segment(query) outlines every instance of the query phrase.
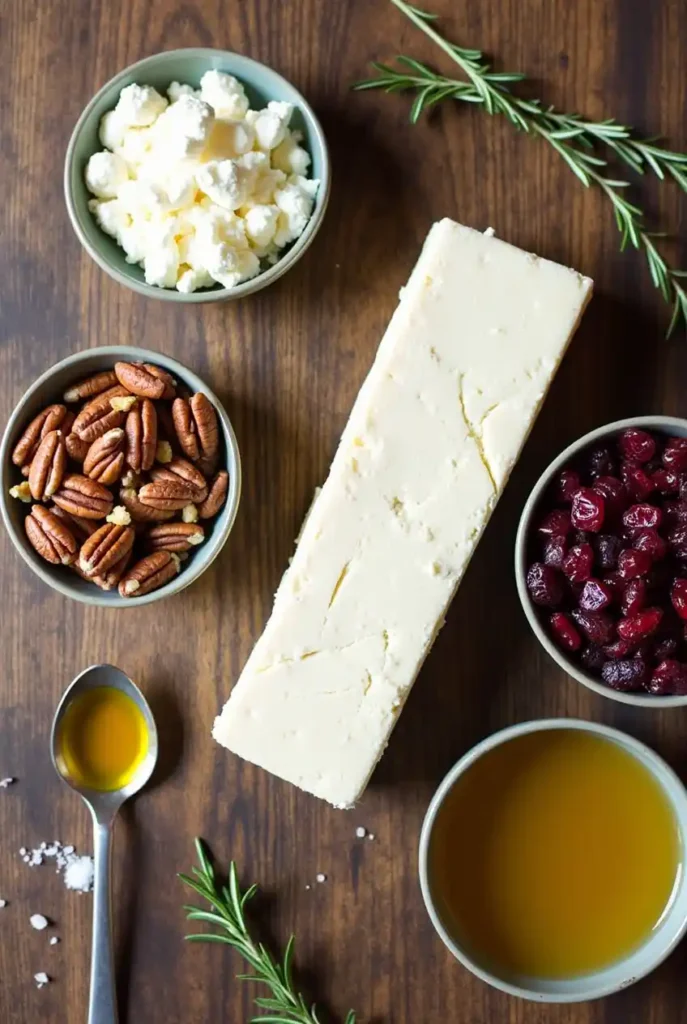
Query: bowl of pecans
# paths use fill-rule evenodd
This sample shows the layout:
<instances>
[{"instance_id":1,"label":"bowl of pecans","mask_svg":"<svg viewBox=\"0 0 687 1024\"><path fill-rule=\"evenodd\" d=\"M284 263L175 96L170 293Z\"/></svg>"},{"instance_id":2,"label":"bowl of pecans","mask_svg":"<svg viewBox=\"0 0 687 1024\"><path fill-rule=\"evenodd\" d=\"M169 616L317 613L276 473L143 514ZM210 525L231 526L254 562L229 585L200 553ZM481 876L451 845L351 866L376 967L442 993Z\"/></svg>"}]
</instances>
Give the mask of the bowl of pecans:
<instances>
[{"instance_id":1,"label":"bowl of pecans","mask_svg":"<svg viewBox=\"0 0 687 1024\"><path fill-rule=\"evenodd\" d=\"M16 548L38 577L64 595L92 605L127 607L148 603L178 593L200 576L218 554L232 530L241 492L240 455L230 419L218 399L194 373L166 355L127 346L110 346L73 354L42 375L27 391L10 417L0 448L0 512Z\"/></svg>"}]
</instances>

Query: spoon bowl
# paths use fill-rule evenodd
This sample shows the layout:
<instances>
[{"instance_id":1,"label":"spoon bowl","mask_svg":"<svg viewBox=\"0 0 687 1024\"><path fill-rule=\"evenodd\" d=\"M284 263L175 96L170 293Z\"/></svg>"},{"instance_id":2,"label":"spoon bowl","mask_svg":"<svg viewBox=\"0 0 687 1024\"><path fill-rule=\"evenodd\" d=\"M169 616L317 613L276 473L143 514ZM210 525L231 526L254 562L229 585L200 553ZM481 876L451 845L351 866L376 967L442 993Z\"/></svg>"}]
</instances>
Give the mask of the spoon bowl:
<instances>
[{"instance_id":1,"label":"spoon bowl","mask_svg":"<svg viewBox=\"0 0 687 1024\"><path fill-rule=\"evenodd\" d=\"M123 803L142 789L153 773L158 758L158 735L153 715L141 691L122 671L110 664L93 665L78 675L64 693L54 717L51 733L51 754L54 766L61 779L83 798L92 815L94 826L94 891L91 978L88 1024L117 1024L118 1019L115 984L111 915L111 860L113 827L116 815ZM65 743L62 734L66 716L77 700L96 690L105 688L121 692L130 699L141 714L145 729L146 749L130 776L117 788L95 788L85 784L76 776L65 754Z\"/></svg>"}]
</instances>

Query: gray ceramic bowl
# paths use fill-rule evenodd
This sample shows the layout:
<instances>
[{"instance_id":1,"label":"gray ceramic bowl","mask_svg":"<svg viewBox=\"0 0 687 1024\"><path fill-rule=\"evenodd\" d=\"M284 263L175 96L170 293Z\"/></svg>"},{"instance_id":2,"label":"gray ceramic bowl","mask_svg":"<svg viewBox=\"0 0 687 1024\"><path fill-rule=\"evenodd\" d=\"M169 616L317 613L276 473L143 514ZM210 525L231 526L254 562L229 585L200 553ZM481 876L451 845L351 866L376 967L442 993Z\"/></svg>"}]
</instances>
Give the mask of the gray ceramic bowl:
<instances>
[{"instance_id":1,"label":"gray ceramic bowl","mask_svg":"<svg viewBox=\"0 0 687 1024\"><path fill-rule=\"evenodd\" d=\"M83 246L103 270L120 283L145 296L182 303L198 303L241 298L258 291L279 278L298 261L311 243L321 224L328 202L330 187L330 167L326 141L318 119L305 99L291 84L270 68L247 57L226 51L201 48L189 48L162 52L144 59L124 69L101 88L85 108L74 129L67 149L64 177L65 198L71 222ZM287 101L295 106L292 125L304 135L303 145L312 157L311 176L321 180L312 216L303 233L273 266L233 289L227 289L220 286L187 294L146 284L142 268L126 263L124 251L97 224L87 205L92 196L84 183L84 171L90 156L103 148L97 135L101 117L116 106L121 89L132 83L152 85L164 94L171 82L176 81L198 87L203 74L212 68L232 74L243 83L253 108L262 108L271 100Z\"/></svg>"},{"instance_id":2,"label":"gray ceramic bowl","mask_svg":"<svg viewBox=\"0 0 687 1024\"><path fill-rule=\"evenodd\" d=\"M587 672L584 667L567 656L551 638L543 623L542 613L531 600L526 584L526 574L529 560L528 554L535 526L534 522L538 508L558 472L577 459L582 452L593 444L616 438L623 430L632 427L642 428L660 435L687 437L687 420L663 416L646 416L618 421L599 428L587 434L564 450L547 468L537 482L524 506L517 533L515 549L515 570L518 593L529 623L542 645L561 668L577 680L601 695L627 704L657 708L687 705L687 696L657 696L646 693L621 692L605 685L601 680Z\"/></svg>"},{"instance_id":3,"label":"gray ceramic bowl","mask_svg":"<svg viewBox=\"0 0 687 1024\"><path fill-rule=\"evenodd\" d=\"M183 590L201 575L216 558L230 534L237 512L241 490L241 464L237 442L228 415L219 401L202 380L175 360L161 353L127 346L110 346L81 351L65 359L44 373L26 392L13 411L0 444L0 512L14 545L29 566L43 581L62 594L87 604L116 608L133 608L169 597ZM51 565L37 554L26 538L23 522L30 506L9 496L9 487L24 480L11 459L13 448L27 425L42 408L54 402L62 402L62 395L67 387L100 371L111 368L119 360L151 362L164 368L193 392L204 392L218 413L223 444L220 465L228 469L230 482L227 499L220 513L206 524L206 540L192 551L176 577L159 589L138 598L121 598L116 590L106 592L64 567Z\"/></svg>"},{"instance_id":4,"label":"gray ceramic bowl","mask_svg":"<svg viewBox=\"0 0 687 1024\"><path fill-rule=\"evenodd\" d=\"M511 995L542 1002L568 1003L600 998L627 987L653 970L672 952L687 930L687 883L683 861L687 848L687 793L680 780L668 765L651 749L623 732L590 722L563 718L539 720L516 725L496 733L474 747L450 770L432 799L423 824L420 840L419 867L422 894L434 927L447 947L460 962L485 982ZM600 971L568 979L553 979L499 976L473 956L468 948L458 941L444 915L440 893L435 891L430 867L432 834L439 810L456 781L480 757L501 744L524 734L550 729L576 729L603 737L619 745L648 769L661 787L673 809L680 837L682 867L669 905L646 941L623 959ZM470 823L466 821L465 828L469 831Z\"/></svg>"}]
</instances>

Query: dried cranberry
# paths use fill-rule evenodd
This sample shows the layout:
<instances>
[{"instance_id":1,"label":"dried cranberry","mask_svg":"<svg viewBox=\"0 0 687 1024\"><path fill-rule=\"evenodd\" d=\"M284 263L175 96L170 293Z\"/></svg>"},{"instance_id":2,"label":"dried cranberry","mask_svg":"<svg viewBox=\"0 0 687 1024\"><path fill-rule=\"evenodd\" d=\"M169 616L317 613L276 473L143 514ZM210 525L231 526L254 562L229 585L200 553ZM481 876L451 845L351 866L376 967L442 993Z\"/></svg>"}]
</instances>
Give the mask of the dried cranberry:
<instances>
[{"instance_id":1,"label":"dried cranberry","mask_svg":"<svg viewBox=\"0 0 687 1024\"><path fill-rule=\"evenodd\" d=\"M572 617L588 639L592 642L600 646L610 643L614 635L614 622L606 612L593 612L577 609L571 612Z\"/></svg>"},{"instance_id":2,"label":"dried cranberry","mask_svg":"<svg viewBox=\"0 0 687 1024\"><path fill-rule=\"evenodd\" d=\"M628 580L641 576L648 572L652 564L651 556L647 552L630 549L626 549L621 552L618 559L618 571L622 578Z\"/></svg>"},{"instance_id":3,"label":"dried cranberry","mask_svg":"<svg viewBox=\"0 0 687 1024\"><path fill-rule=\"evenodd\" d=\"M621 549L621 540L615 536L608 534L601 534L594 538L594 544L596 561L600 568L607 569L613 569L617 563L617 559Z\"/></svg>"},{"instance_id":4,"label":"dried cranberry","mask_svg":"<svg viewBox=\"0 0 687 1024\"><path fill-rule=\"evenodd\" d=\"M687 472L679 475L679 495L681 500L687 500Z\"/></svg>"},{"instance_id":5,"label":"dried cranberry","mask_svg":"<svg viewBox=\"0 0 687 1024\"><path fill-rule=\"evenodd\" d=\"M679 473L687 470L687 438L671 438L663 452L662 457L662 461L665 467Z\"/></svg>"},{"instance_id":6,"label":"dried cranberry","mask_svg":"<svg viewBox=\"0 0 687 1024\"><path fill-rule=\"evenodd\" d=\"M610 588L615 600L620 601L624 593L626 583L617 570L604 574L603 582Z\"/></svg>"},{"instance_id":7,"label":"dried cranberry","mask_svg":"<svg viewBox=\"0 0 687 1024\"><path fill-rule=\"evenodd\" d=\"M632 542L635 549L646 552L655 561L659 561L666 556L668 549L668 542L654 529L647 528L636 531Z\"/></svg>"},{"instance_id":8,"label":"dried cranberry","mask_svg":"<svg viewBox=\"0 0 687 1024\"><path fill-rule=\"evenodd\" d=\"M648 668L643 659L634 658L629 660L607 661L602 670L602 679L609 687L621 691L630 691L640 689L648 677Z\"/></svg>"},{"instance_id":9,"label":"dried cranberry","mask_svg":"<svg viewBox=\"0 0 687 1024\"><path fill-rule=\"evenodd\" d=\"M663 518L663 514L660 508L647 503L634 504L623 514L622 521L624 526L632 530L646 528L656 528L660 526Z\"/></svg>"},{"instance_id":10,"label":"dried cranberry","mask_svg":"<svg viewBox=\"0 0 687 1024\"><path fill-rule=\"evenodd\" d=\"M676 527L669 531L667 536L669 545L678 557L687 557L687 523Z\"/></svg>"},{"instance_id":11,"label":"dried cranberry","mask_svg":"<svg viewBox=\"0 0 687 1024\"><path fill-rule=\"evenodd\" d=\"M653 491L655 486L653 480L645 471L641 466L634 462L626 461L621 464L621 479L630 497L636 501L643 501Z\"/></svg>"},{"instance_id":12,"label":"dried cranberry","mask_svg":"<svg viewBox=\"0 0 687 1024\"><path fill-rule=\"evenodd\" d=\"M650 608L641 611L633 616L625 618L618 623L617 630L619 637L634 643L639 642L657 630L663 616L663 611L659 608Z\"/></svg>"},{"instance_id":13,"label":"dried cranberry","mask_svg":"<svg viewBox=\"0 0 687 1024\"><path fill-rule=\"evenodd\" d=\"M672 524L678 525L687 523L687 501L680 499L680 500L669 502L665 502L663 508L666 519Z\"/></svg>"},{"instance_id":14,"label":"dried cranberry","mask_svg":"<svg viewBox=\"0 0 687 1024\"><path fill-rule=\"evenodd\" d=\"M586 669L592 673L599 675L607 659L602 648L594 644L588 644L581 653L580 660Z\"/></svg>"},{"instance_id":15,"label":"dried cranberry","mask_svg":"<svg viewBox=\"0 0 687 1024\"><path fill-rule=\"evenodd\" d=\"M652 459L656 449L656 443L653 437L645 431L635 428L628 428L621 434L618 442L620 450L625 458L640 463L645 463Z\"/></svg>"},{"instance_id":16,"label":"dried cranberry","mask_svg":"<svg viewBox=\"0 0 687 1024\"><path fill-rule=\"evenodd\" d=\"M597 478L593 485L593 490L602 496L606 503L606 515L612 518L616 518L620 516L629 503L627 492L621 480L613 476L605 476Z\"/></svg>"},{"instance_id":17,"label":"dried cranberry","mask_svg":"<svg viewBox=\"0 0 687 1024\"><path fill-rule=\"evenodd\" d=\"M552 536L547 538L544 547L544 563L557 569L561 569L567 552L567 546L565 537L561 536Z\"/></svg>"},{"instance_id":18,"label":"dried cranberry","mask_svg":"<svg viewBox=\"0 0 687 1024\"><path fill-rule=\"evenodd\" d=\"M571 503L575 491L580 487L581 481L579 474L575 470L565 469L559 474L557 489L557 500L563 503Z\"/></svg>"},{"instance_id":19,"label":"dried cranberry","mask_svg":"<svg viewBox=\"0 0 687 1024\"><path fill-rule=\"evenodd\" d=\"M674 659L665 659L655 668L651 678L647 685L648 692L658 695L677 694L682 695L687 694L687 666Z\"/></svg>"},{"instance_id":20,"label":"dried cranberry","mask_svg":"<svg viewBox=\"0 0 687 1024\"><path fill-rule=\"evenodd\" d=\"M578 650L582 644L582 639L580 634L568 616L560 611L552 615L550 619L550 626L555 639L564 650L574 651Z\"/></svg>"},{"instance_id":21,"label":"dried cranberry","mask_svg":"<svg viewBox=\"0 0 687 1024\"><path fill-rule=\"evenodd\" d=\"M621 608L625 616L633 617L645 607L647 595L647 587L645 582L641 579L631 579L626 586L621 601Z\"/></svg>"},{"instance_id":22,"label":"dried cranberry","mask_svg":"<svg viewBox=\"0 0 687 1024\"><path fill-rule=\"evenodd\" d=\"M663 494L670 494L677 493L680 487L680 480L677 474L671 470L661 468L652 473L651 478L656 488Z\"/></svg>"},{"instance_id":23,"label":"dried cranberry","mask_svg":"<svg viewBox=\"0 0 687 1024\"><path fill-rule=\"evenodd\" d=\"M571 528L571 518L569 513L565 511L556 509L547 514L538 528L538 532L545 536L561 536L566 537Z\"/></svg>"},{"instance_id":24,"label":"dried cranberry","mask_svg":"<svg viewBox=\"0 0 687 1024\"><path fill-rule=\"evenodd\" d=\"M676 579L673 584L670 595L672 604L681 619L687 620L687 579Z\"/></svg>"},{"instance_id":25,"label":"dried cranberry","mask_svg":"<svg viewBox=\"0 0 687 1024\"><path fill-rule=\"evenodd\" d=\"M571 512L572 525L577 528L594 532L599 532L603 524L605 512L605 498L590 488L582 487L577 490L573 497Z\"/></svg>"},{"instance_id":26,"label":"dried cranberry","mask_svg":"<svg viewBox=\"0 0 687 1024\"><path fill-rule=\"evenodd\" d=\"M563 597L563 590L560 577L556 570L549 566L542 563L534 563L528 570L526 580L530 596L535 603L546 607L555 607L560 604Z\"/></svg>"},{"instance_id":27,"label":"dried cranberry","mask_svg":"<svg viewBox=\"0 0 687 1024\"><path fill-rule=\"evenodd\" d=\"M622 659L628 656L632 650L632 644L630 641L619 638L612 643L607 645L603 649L605 654L610 658L614 660Z\"/></svg>"},{"instance_id":28,"label":"dried cranberry","mask_svg":"<svg viewBox=\"0 0 687 1024\"><path fill-rule=\"evenodd\" d=\"M578 583L583 583L591 576L594 558L594 553L590 544L583 544L581 545L572 547L565 558L563 564L563 571L568 578L573 582Z\"/></svg>"},{"instance_id":29,"label":"dried cranberry","mask_svg":"<svg viewBox=\"0 0 687 1024\"><path fill-rule=\"evenodd\" d=\"M653 649L653 656L656 661L659 662L672 657L677 652L678 646L678 641L673 637L666 637L657 641Z\"/></svg>"},{"instance_id":30,"label":"dried cranberry","mask_svg":"<svg viewBox=\"0 0 687 1024\"><path fill-rule=\"evenodd\" d=\"M579 606L586 611L598 611L608 606L613 601L613 591L608 585L594 578L590 578L584 585L582 592L579 599Z\"/></svg>"},{"instance_id":31,"label":"dried cranberry","mask_svg":"<svg viewBox=\"0 0 687 1024\"><path fill-rule=\"evenodd\" d=\"M588 467L590 475L594 479L599 476L614 475L616 471L616 466L615 461L610 451L607 447L600 447L591 451L588 457Z\"/></svg>"}]
</instances>

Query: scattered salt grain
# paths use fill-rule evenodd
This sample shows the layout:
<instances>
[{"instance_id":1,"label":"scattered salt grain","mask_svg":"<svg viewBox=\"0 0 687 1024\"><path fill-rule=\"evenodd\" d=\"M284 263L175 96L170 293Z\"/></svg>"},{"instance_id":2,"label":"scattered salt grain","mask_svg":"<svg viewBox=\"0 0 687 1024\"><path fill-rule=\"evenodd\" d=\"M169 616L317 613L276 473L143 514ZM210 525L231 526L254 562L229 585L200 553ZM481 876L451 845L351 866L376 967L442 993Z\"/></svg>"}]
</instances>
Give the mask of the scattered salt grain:
<instances>
[{"instance_id":1,"label":"scattered salt grain","mask_svg":"<svg viewBox=\"0 0 687 1024\"><path fill-rule=\"evenodd\" d=\"M31 867L43 865L47 859L54 859L56 866L56 873L63 872L64 881L67 888L79 892L88 892L92 888L94 873L93 859L89 856L78 856L73 845L64 846L57 840L50 844L43 842L36 848L30 851L23 847L18 851L24 862Z\"/></svg>"},{"instance_id":2,"label":"scattered salt grain","mask_svg":"<svg viewBox=\"0 0 687 1024\"><path fill-rule=\"evenodd\" d=\"M54 936L50 938L49 943L49 944L54 946L60 942L60 940L58 936Z\"/></svg>"},{"instance_id":3,"label":"scattered salt grain","mask_svg":"<svg viewBox=\"0 0 687 1024\"><path fill-rule=\"evenodd\" d=\"M34 975L34 979L36 984L39 989L48 984L50 980L49 976L44 972L39 972Z\"/></svg>"},{"instance_id":4,"label":"scattered salt grain","mask_svg":"<svg viewBox=\"0 0 687 1024\"><path fill-rule=\"evenodd\" d=\"M356 836L359 838L365 838L367 833L365 828L361 826L357 828L356 829Z\"/></svg>"},{"instance_id":5,"label":"scattered salt grain","mask_svg":"<svg viewBox=\"0 0 687 1024\"><path fill-rule=\"evenodd\" d=\"M0 780L0 788L7 788L16 781L13 777L8 777Z\"/></svg>"},{"instance_id":6,"label":"scattered salt grain","mask_svg":"<svg viewBox=\"0 0 687 1024\"><path fill-rule=\"evenodd\" d=\"M306 891L307 891L311 890L311 886L310 884L306 884L305 887Z\"/></svg>"},{"instance_id":7,"label":"scattered salt grain","mask_svg":"<svg viewBox=\"0 0 687 1024\"><path fill-rule=\"evenodd\" d=\"M0 909L2 909L6 907L7 905L7 900L3 899L0 899Z\"/></svg>"},{"instance_id":8,"label":"scattered salt grain","mask_svg":"<svg viewBox=\"0 0 687 1024\"><path fill-rule=\"evenodd\" d=\"M80 892L87 892L91 890L94 877L94 866L93 859L88 856L76 856L70 853L64 874L64 879L66 888Z\"/></svg>"},{"instance_id":9,"label":"scattered salt grain","mask_svg":"<svg viewBox=\"0 0 687 1024\"><path fill-rule=\"evenodd\" d=\"M319 883L323 883L327 881L327 877L326 875L322 873L318 873L316 877L316 881Z\"/></svg>"},{"instance_id":10,"label":"scattered salt grain","mask_svg":"<svg viewBox=\"0 0 687 1024\"><path fill-rule=\"evenodd\" d=\"M40 914L33 914L30 919L30 923L33 928L37 930L43 930L48 927L48 921L46 917Z\"/></svg>"},{"instance_id":11,"label":"scattered salt grain","mask_svg":"<svg viewBox=\"0 0 687 1024\"><path fill-rule=\"evenodd\" d=\"M368 839L368 840L372 841L375 839L375 835L373 833L369 833L367 837Z\"/></svg>"}]
</instances>

